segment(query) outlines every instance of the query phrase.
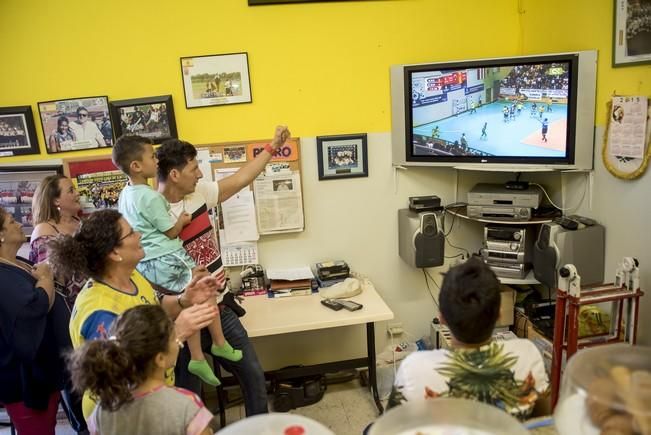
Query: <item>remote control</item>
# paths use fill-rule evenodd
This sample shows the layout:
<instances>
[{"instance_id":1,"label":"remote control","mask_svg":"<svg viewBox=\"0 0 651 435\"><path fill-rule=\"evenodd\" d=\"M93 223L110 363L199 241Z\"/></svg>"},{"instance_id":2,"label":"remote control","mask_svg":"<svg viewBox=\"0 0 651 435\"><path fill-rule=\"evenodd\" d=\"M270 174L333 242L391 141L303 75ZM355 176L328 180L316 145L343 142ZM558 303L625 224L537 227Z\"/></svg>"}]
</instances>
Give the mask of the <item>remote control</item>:
<instances>
[{"instance_id":1,"label":"remote control","mask_svg":"<svg viewBox=\"0 0 651 435\"><path fill-rule=\"evenodd\" d=\"M342 309L343 305L335 300L331 299L323 299L322 301L321 299L321 304L333 310L338 311Z\"/></svg>"},{"instance_id":2,"label":"remote control","mask_svg":"<svg viewBox=\"0 0 651 435\"><path fill-rule=\"evenodd\" d=\"M355 311L363 308L363 305L349 300L337 299L336 302L340 304L344 308L349 311Z\"/></svg>"},{"instance_id":3,"label":"remote control","mask_svg":"<svg viewBox=\"0 0 651 435\"><path fill-rule=\"evenodd\" d=\"M586 226L592 226L596 224L596 221L590 218L582 216L577 215L573 215L569 217L569 218L578 222Z\"/></svg>"},{"instance_id":4,"label":"remote control","mask_svg":"<svg viewBox=\"0 0 651 435\"><path fill-rule=\"evenodd\" d=\"M563 216L559 217L554 218L554 222L560 225L564 228L568 230L577 230L578 228L578 222L567 217Z\"/></svg>"}]
</instances>

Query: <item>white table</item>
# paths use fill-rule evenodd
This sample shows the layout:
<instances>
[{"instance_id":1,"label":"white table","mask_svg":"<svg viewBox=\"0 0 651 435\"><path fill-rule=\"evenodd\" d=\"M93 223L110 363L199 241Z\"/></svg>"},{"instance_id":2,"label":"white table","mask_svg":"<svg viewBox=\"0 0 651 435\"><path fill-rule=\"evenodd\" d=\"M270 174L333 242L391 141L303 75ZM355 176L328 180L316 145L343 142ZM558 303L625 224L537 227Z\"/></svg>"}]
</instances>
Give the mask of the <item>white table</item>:
<instances>
[{"instance_id":1,"label":"white table","mask_svg":"<svg viewBox=\"0 0 651 435\"><path fill-rule=\"evenodd\" d=\"M353 312L343 309L335 311L322 305L320 295L316 293L308 296L296 296L276 298L269 298L263 295L245 297L242 305L247 314L240 319L250 337L260 337L354 325L366 324L367 357L287 369L273 372L275 379L290 379L295 377L332 372L353 368L368 367L369 373L369 382L373 397L379 412L383 412L377 388L376 367L375 333L374 322L393 319L394 315L369 280L363 280L363 293L348 299L364 305L362 309ZM220 410L224 408L220 399Z\"/></svg>"}]
</instances>

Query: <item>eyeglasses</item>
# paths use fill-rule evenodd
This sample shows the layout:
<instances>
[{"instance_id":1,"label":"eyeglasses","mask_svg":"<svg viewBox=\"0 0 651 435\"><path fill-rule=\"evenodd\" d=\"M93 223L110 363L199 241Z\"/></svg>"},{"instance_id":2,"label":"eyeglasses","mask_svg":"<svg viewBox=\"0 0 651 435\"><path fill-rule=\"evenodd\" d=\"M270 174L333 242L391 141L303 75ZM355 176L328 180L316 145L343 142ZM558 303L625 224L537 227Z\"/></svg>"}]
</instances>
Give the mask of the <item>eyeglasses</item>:
<instances>
[{"instance_id":1,"label":"eyeglasses","mask_svg":"<svg viewBox=\"0 0 651 435\"><path fill-rule=\"evenodd\" d=\"M132 228L127 234L122 237L118 239L118 242L120 242L124 240L129 237L135 233L134 229Z\"/></svg>"}]
</instances>

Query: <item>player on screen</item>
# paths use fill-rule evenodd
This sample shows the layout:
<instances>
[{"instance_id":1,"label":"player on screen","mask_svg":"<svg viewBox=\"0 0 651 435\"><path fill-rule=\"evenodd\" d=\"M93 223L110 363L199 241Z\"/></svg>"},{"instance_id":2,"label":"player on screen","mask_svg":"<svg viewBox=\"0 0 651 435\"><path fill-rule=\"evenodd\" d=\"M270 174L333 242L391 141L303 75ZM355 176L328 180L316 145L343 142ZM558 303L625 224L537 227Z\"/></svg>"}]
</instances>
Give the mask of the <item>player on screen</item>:
<instances>
[{"instance_id":1,"label":"player on screen","mask_svg":"<svg viewBox=\"0 0 651 435\"><path fill-rule=\"evenodd\" d=\"M548 129L549 125L548 118L545 118L543 122L542 120L542 131L541 129L542 136L542 140L543 142L547 142L548 141L547 138Z\"/></svg>"},{"instance_id":2,"label":"player on screen","mask_svg":"<svg viewBox=\"0 0 651 435\"><path fill-rule=\"evenodd\" d=\"M482 128L480 139L481 140L487 140L487 122L485 122Z\"/></svg>"}]
</instances>

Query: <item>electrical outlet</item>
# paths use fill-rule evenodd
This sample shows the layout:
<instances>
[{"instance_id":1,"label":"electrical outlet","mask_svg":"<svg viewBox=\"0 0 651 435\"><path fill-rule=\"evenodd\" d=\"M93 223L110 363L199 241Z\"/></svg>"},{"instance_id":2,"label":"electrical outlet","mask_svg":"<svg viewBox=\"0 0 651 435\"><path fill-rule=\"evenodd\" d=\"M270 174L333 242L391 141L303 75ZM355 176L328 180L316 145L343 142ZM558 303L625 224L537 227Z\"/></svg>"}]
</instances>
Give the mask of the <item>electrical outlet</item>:
<instances>
[{"instance_id":1,"label":"electrical outlet","mask_svg":"<svg viewBox=\"0 0 651 435\"><path fill-rule=\"evenodd\" d=\"M387 331L388 335L395 337L396 336L403 334L404 331L403 326L401 322L392 322L387 324Z\"/></svg>"}]
</instances>

